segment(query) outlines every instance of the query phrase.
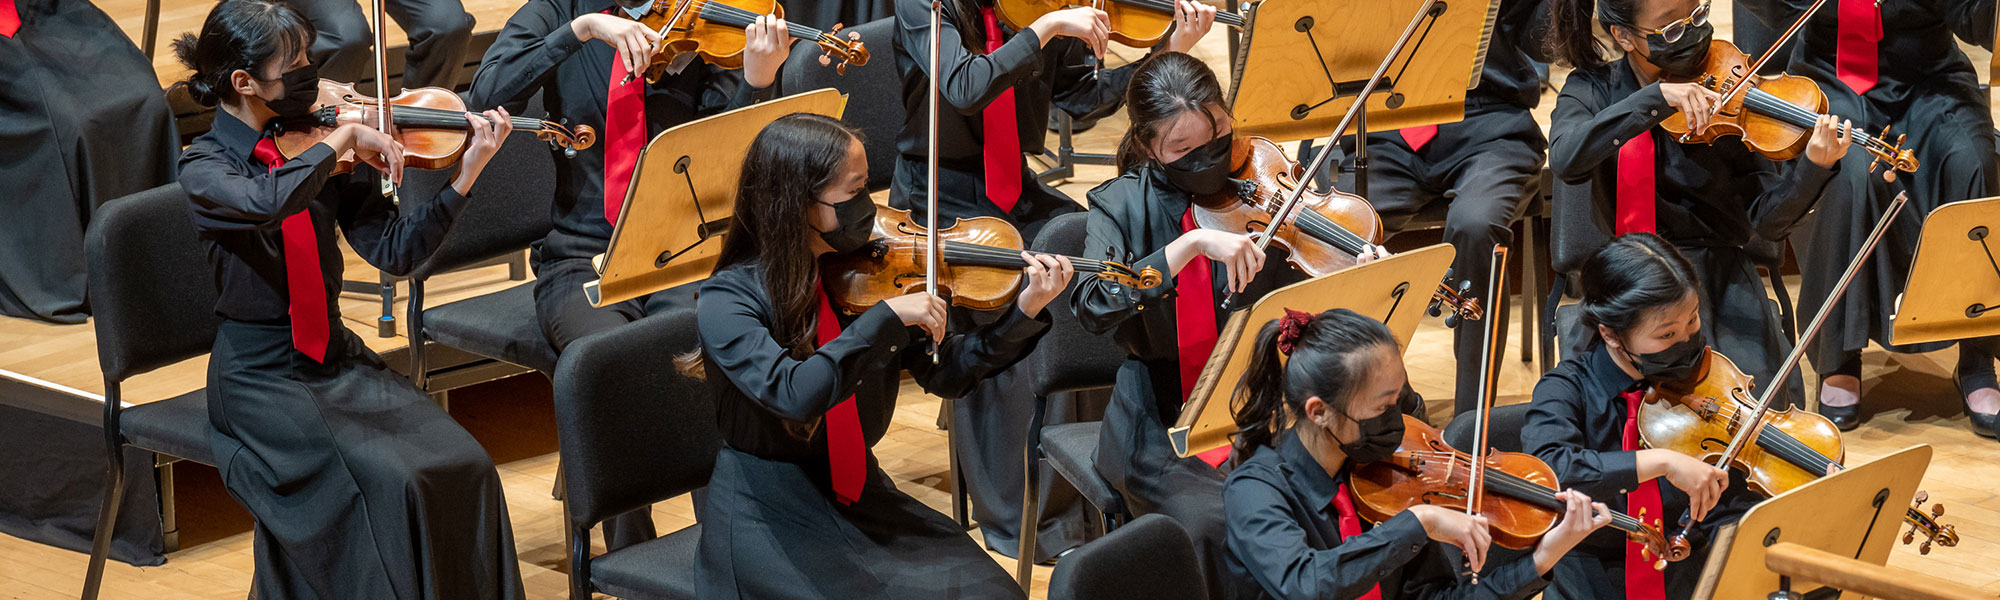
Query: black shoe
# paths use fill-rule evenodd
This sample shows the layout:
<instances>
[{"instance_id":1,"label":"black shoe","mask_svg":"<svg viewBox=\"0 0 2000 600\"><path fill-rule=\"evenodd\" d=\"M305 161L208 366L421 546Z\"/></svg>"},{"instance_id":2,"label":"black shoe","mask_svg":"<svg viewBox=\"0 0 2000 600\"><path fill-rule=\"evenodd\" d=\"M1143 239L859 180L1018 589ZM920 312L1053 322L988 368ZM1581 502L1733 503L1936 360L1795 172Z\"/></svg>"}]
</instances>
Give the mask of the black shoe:
<instances>
[{"instance_id":1,"label":"black shoe","mask_svg":"<svg viewBox=\"0 0 2000 600\"><path fill-rule=\"evenodd\" d=\"M1858 404L1847 406L1835 406L1820 404L1817 412L1825 417L1837 427L1842 432L1851 431L1858 427Z\"/></svg>"},{"instance_id":2,"label":"black shoe","mask_svg":"<svg viewBox=\"0 0 2000 600\"><path fill-rule=\"evenodd\" d=\"M1953 376L1965 414L1969 417L1971 427L1976 434L1989 438L1996 438L1996 425L2000 420L2000 415L1973 412L1967 399L1970 391L1986 388L2000 389L2000 381L1996 381L1996 377L1992 372L1962 376L1955 370Z\"/></svg>"}]
</instances>

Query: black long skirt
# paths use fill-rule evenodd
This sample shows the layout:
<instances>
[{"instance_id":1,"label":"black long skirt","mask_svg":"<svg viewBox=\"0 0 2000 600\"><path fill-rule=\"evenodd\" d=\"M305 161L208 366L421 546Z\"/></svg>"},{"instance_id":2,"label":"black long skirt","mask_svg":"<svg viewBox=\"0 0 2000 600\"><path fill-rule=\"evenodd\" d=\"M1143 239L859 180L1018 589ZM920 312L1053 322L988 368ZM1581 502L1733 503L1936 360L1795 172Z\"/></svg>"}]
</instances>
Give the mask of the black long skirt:
<instances>
[{"instance_id":1,"label":"black long skirt","mask_svg":"<svg viewBox=\"0 0 2000 600\"><path fill-rule=\"evenodd\" d=\"M762 458L725 447L719 451L707 494L697 571L697 588L706 599L828 599L899 598L920 599L1025 598L1009 573L967 536L951 518L898 491L890 478L870 459L869 474L859 501L844 506L831 499L824 469L813 470L795 463Z\"/></svg>"},{"instance_id":2,"label":"black long skirt","mask_svg":"<svg viewBox=\"0 0 2000 600\"><path fill-rule=\"evenodd\" d=\"M349 331L337 325L323 365L291 349L290 326L224 321L214 345L209 373L211 441L228 492L254 516L254 588L261 597L294 599L407 598L487 599L524 597L501 483L491 459L474 439L422 393L391 371Z\"/></svg>"}]
</instances>

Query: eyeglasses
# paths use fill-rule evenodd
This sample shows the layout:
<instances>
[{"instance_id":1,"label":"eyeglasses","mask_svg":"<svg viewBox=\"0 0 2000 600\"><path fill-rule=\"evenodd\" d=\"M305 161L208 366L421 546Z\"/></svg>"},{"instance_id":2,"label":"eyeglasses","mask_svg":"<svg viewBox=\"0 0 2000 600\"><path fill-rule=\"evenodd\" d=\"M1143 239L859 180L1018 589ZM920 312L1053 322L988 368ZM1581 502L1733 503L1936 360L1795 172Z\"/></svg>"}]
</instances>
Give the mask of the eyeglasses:
<instances>
[{"instance_id":1,"label":"eyeglasses","mask_svg":"<svg viewBox=\"0 0 2000 600\"><path fill-rule=\"evenodd\" d=\"M1647 35L1658 34L1668 43L1677 42L1690 27L1699 27L1707 24L1710 6L1708 2L1702 2L1688 17L1674 21L1661 28L1643 33Z\"/></svg>"}]
</instances>

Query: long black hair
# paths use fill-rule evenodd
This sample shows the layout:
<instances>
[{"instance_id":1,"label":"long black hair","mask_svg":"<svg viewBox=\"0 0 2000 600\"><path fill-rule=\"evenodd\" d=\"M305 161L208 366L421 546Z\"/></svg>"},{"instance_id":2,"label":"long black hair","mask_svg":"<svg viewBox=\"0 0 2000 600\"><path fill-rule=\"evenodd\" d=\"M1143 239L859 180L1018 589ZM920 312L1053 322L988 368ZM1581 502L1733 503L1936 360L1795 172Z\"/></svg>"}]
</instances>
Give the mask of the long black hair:
<instances>
[{"instance_id":1,"label":"long black hair","mask_svg":"<svg viewBox=\"0 0 2000 600\"><path fill-rule=\"evenodd\" d=\"M1300 325L1288 357L1280 349L1287 318L1271 320L1260 330L1240 388L1235 395L1233 410L1237 427L1234 445L1238 458L1247 458L1260 448L1272 445L1278 434L1304 415L1304 401L1317 395L1332 409L1343 412L1363 379L1368 354L1379 348L1394 348L1397 344L1392 333L1379 321L1344 308L1336 308L1311 317Z\"/></svg>"},{"instance_id":2,"label":"long black hair","mask_svg":"<svg viewBox=\"0 0 2000 600\"><path fill-rule=\"evenodd\" d=\"M237 96L229 80L235 71L243 69L262 81L262 67L274 59L288 64L299 53L309 48L315 35L312 25L299 13L287 5L267 0L223 0L209 13L199 34L183 34L171 44L179 61L194 72L184 82L192 99L204 107L215 107L221 100Z\"/></svg>"},{"instance_id":3,"label":"long black hair","mask_svg":"<svg viewBox=\"0 0 2000 600\"><path fill-rule=\"evenodd\" d=\"M1616 237L1585 260L1581 268L1582 300L1579 305L1582 323L1590 334L1588 347L1594 348L1603 341L1596 333L1598 324L1622 334L1639 325L1650 311L1673 305L1698 292L1693 265L1671 243L1651 233L1629 233Z\"/></svg>"},{"instance_id":4,"label":"long black hair","mask_svg":"<svg viewBox=\"0 0 2000 600\"><path fill-rule=\"evenodd\" d=\"M834 118L805 112L781 117L764 128L752 142L741 170L732 222L715 269L755 261L763 267L765 289L776 310L772 324L773 336L797 358L804 359L813 349L817 272L817 261L807 239L819 233L808 223L807 211L824 187L834 184L853 144L861 139L860 132Z\"/></svg>"},{"instance_id":5,"label":"long black hair","mask_svg":"<svg viewBox=\"0 0 2000 600\"><path fill-rule=\"evenodd\" d=\"M1593 11L1597 20L1608 30L1613 26L1629 28L1633 27L1638 0L1551 0L1551 18L1546 43L1548 52L1561 64L1581 69L1602 66L1611 60L1605 54L1607 49L1600 39L1596 37L1592 23Z\"/></svg>"},{"instance_id":6,"label":"long black hair","mask_svg":"<svg viewBox=\"0 0 2000 600\"><path fill-rule=\"evenodd\" d=\"M1210 104L1227 107L1221 87L1214 73L1206 63L1188 54L1177 52L1155 53L1136 68L1126 92L1126 103L1130 124L1118 147L1117 164L1120 174L1133 169L1152 158L1149 148L1159 137L1165 128L1184 113L1193 112L1210 120L1211 130L1220 128L1207 108Z\"/></svg>"}]
</instances>

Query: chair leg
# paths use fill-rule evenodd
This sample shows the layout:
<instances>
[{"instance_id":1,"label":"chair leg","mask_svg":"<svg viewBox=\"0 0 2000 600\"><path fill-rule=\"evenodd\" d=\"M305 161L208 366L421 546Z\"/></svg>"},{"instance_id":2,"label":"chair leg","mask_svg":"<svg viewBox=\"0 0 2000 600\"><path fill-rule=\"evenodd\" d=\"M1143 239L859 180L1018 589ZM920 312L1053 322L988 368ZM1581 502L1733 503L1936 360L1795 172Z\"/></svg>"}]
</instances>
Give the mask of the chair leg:
<instances>
[{"instance_id":1,"label":"chair leg","mask_svg":"<svg viewBox=\"0 0 2000 600\"><path fill-rule=\"evenodd\" d=\"M424 303L424 283L421 279L412 278L409 284L407 312L410 364L408 375L413 385L420 390L427 390L428 378L426 356L426 338L422 325L422 315Z\"/></svg>"},{"instance_id":2,"label":"chair leg","mask_svg":"<svg viewBox=\"0 0 2000 600\"><path fill-rule=\"evenodd\" d=\"M157 466L158 486L160 502L160 509L163 527L163 551L169 553L180 550L175 498L175 466L173 461Z\"/></svg>"},{"instance_id":3,"label":"chair leg","mask_svg":"<svg viewBox=\"0 0 2000 600\"><path fill-rule=\"evenodd\" d=\"M1780 264L1769 267L1769 281L1777 296L1779 305L1782 330L1788 341L1795 345L1798 341L1795 307L1781 275L1782 260Z\"/></svg>"},{"instance_id":4,"label":"chair leg","mask_svg":"<svg viewBox=\"0 0 2000 600\"><path fill-rule=\"evenodd\" d=\"M1024 445L1024 490L1021 517L1018 536L1016 576L1018 583L1025 593L1030 590L1040 517L1039 492L1041 486L1040 477L1040 440L1046 406L1045 398L1037 397L1036 408L1032 414Z\"/></svg>"},{"instance_id":5,"label":"chair leg","mask_svg":"<svg viewBox=\"0 0 2000 600\"><path fill-rule=\"evenodd\" d=\"M1538 306L1541 273L1537 234L1538 217L1530 215L1522 220L1521 286L1520 291L1523 307L1520 343L1521 361L1534 367L1537 356L1536 350L1537 330L1536 317L1539 313Z\"/></svg>"},{"instance_id":6,"label":"chair leg","mask_svg":"<svg viewBox=\"0 0 2000 600\"><path fill-rule=\"evenodd\" d=\"M590 528L573 528L566 537L570 559L570 600L591 600L593 587L591 583L589 570ZM565 522L568 523L568 512L565 504Z\"/></svg>"},{"instance_id":7,"label":"chair leg","mask_svg":"<svg viewBox=\"0 0 2000 600\"><path fill-rule=\"evenodd\" d=\"M959 432L952 419L953 403L951 399L944 399L940 405L940 419L947 423L948 469L948 482L950 486L952 499L953 517L963 529L969 531L972 527L959 453L956 438Z\"/></svg>"},{"instance_id":8,"label":"chair leg","mask_svg":"<svg viewBox=\"0 0 2000 600\"><path fill-rule=\"evenodd\" d=\"M84 585L81 595L82 600L95 600L99 594L110 543L114 533L124 485L123 458L123 443L118 426L118 412L122 401L117 382L107 380L105 431L107 455L107 483L95 529Z\"/></svg>"},{"instance_id":9,"label":"chair leg","mask_svg":"<svg viewBox=\"0 0 2000 600\"><path fill-rule=\"evenodd\" d=\"M508 262L509 280L514 281L524 281L527 277L528 266L527 263L527 251L521 251L516 253Z\"/></svg>"},{"instance_id":10,"label":"chair leg","mask_svg":"<svg viewBox=\"0 0 2000 600\"><path fill-rule=\"evenodd\" d=\"M566 498L565 488L563 482L563 465L559 457L555 478L555 482L552 487L551 493L551 497L558 501L564 501Z\"/></svg>"},{"instance_id":11,"label":"chair leg","mask_svg":"<svg viewBox=\"0 0 2000 600\"><path fill-rule=\"evenodd\" d=\"M382 309L378 322L378 336L383 338L394 337L396 333L396 318L394 312L394 303L396 292L396 281L386 273L381 273L380 278L380 287L379 292Z\"/></svg>"},{"instance_id":12,"label":"chair leg","mask_svg":"<svg viewBox=\"0 0 2000 600\"><path fill-rule=\"evenodd\" d=\"M1552 280L1548 294L1541 303L1539 317L1541 352L1544 359L1545 372L1561 359L1556 348L1557 330L1555 319L1556 308L1567 291L1568 283L1568 274L1557 273Z\"/></svg>"}]
</instances>

